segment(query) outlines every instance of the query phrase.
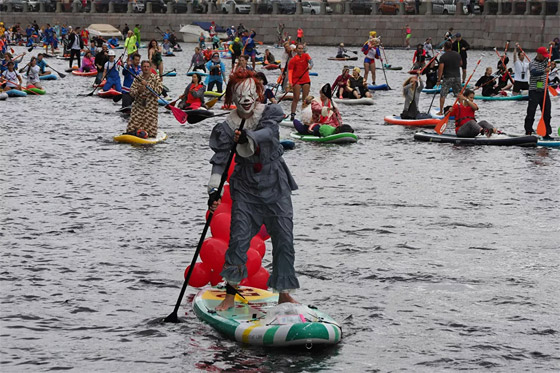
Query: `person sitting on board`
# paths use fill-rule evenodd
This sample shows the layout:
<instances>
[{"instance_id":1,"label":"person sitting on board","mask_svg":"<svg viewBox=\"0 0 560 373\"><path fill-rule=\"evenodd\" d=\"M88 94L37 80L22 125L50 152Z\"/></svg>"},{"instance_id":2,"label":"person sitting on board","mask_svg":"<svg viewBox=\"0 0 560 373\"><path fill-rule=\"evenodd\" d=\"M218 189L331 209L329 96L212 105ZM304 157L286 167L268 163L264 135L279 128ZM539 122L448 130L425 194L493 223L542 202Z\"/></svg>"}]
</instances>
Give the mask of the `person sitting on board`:
<instances>
[{"instance_id":1,"label":"person sitting on board","mask_svg":"<svg viewBox=\"0 0 560 373\"><path fill-rule=\"evenodd\" d=\"M16 71L18 67L18 63L20 63L23 59L26 53L25 52L19 57L13 60L13 56L10 52L6 52L0 66L0 69L3 73L6 69L7 70L9 62L13 62L14 64L14 68Z\"/></svg>"},{"instance_id":2,"label":"person sitting on board","mask_svg":"<svg viewBox=\"0 0 560 373\"><path fill-rule=\"evenodd\" d=\"M116 36L112 36L107 42L109 48L114 49L118 47L119 45L119 44L118 40Z\"/></svg>"},{"instance_id":3,"label":"person sitting on board","mask_svg":"<svg viewBox=\"0 0 560 373\"><path fill-rule=\"evenodd\" d=\"M420 115L418 108L420 95L423 88L424 88L424 84L421 78L416 75L408 78L403 84L403 95L405 99L404 108L403 112L400 115L402 119L423 119L424 115Z\"/></svg>"},{"instance_id":4,"label":"person sitting on board","mask_svg":"<svg viewBox=\"0 0 560 373\"><path fill-rule=\"evenodd\" d=\"M206 62L210 61L214 52L213 51L210 46L203 50L203 54L206 61Z\"/></svg>"},{"instance_id":5,"label":"person sitting on board","mask_svg":"<svg viewBox=\"0 0 560 373\"><path fill-rule=\"evenodd\" d=\"M438 62L437 57L430 62L430 64L423 70L422 74L427 76L426 77L426 89L430 89L434 88L437 84L438 68Z\"/></svg>"},{"instance_id":6,"label":"person sitting on board","mask_svg":"<svg viewBox=\"0 0 560 373\"><path fill-rule=\"evenodd\" d=\"M20 75L15 68L15 64L12 60L7 63L7 69L2 72L0 79L4 80L0 82L4 91L12 90L13 89L18 90L22 90L22 79Z\"/></svg>"},{"instance_id":7,"label":"person sitting on board","mask_svg":"<svg viewBox=\"0 0 560 373\"><path fill-rule=\"evenodd\" d=\"M165 38L163 41L162 47L165 54L166 55L173 55L172 46L168 38Z\"/></svg>"},{"instance_id":8,"label":"person sitting on board","mask_svg":"<svg viewBox=\"0 0 560 373\"><path fill-rule=\"evenodd\" d=\"M303 101L302 108L301 121L296 119L293 121L294 127L299 133L307 135L312 134L318 137L325 137L334 134L342 125L342 119L339 111L334 102L326 95L327 89L331 89L329 84L322 86L319 98L313 98L313 96L309 96Z\"/></svg>"},{"instance_id":9,"label":"person sitting on board","mask_svg":"<svg viewBox=\"0 0 560 373\"><path fill-rule=\"evenodd\" d=\"M86 51L82 59L81 67L79 69L80 72L85 72L96 71L95 62L95 60L92 54L90 50Z\"/></svg>"},{"instance_id":10,"label":"person sitting on board","mask_svg":"<svg viewBox=\"0 0 560 373\"><path fill-rule=\"evenodd\" d=\"M510 69L507 69L507 65L499 64L497 73L498 77L497 82L497 92L502 95L506 96L507 95L506 91L513 87L513 81L511 75Z\"/></svg>"},{"instance_id":11,"label":"person sitting on board","mask_svg":"<svg viewBox=\"0 0 560 373\"><path fill-rule=\"evenodd\" d=\"M207 62L206 67L208 71L208 75L206 78L206 83L208 91L212 91L216 85L219 93L223 92L223 85L226 81L226 77L225 72L226 69L224 63L220 61L219 52L214 52L211 60Z\"/></svg>"},{"instance_id":12,"label":"person sitting on board","mask_svg":"<svg viewBox=\"0 0 560 373\"><path fill-rule=\"evenodd\" d=\"M337 50L336 58L341 58L339 59L348 58L350 57L347 54L348 51L346 49L344 45L344 43L340 43Z\"/></svg>"},{"instance_id":13,"label":"person sitting on board","mask_svg":"<svg viewBox=\"0 0 560 373\"><path fill-rule=\"evenodd\" d=\"M201 108L204 104L204 93L206 88L202 82L201 76L197 73L192 75L192 81L187 86L183 94L178 98L180 101L177 107L183 110L195 110Z\"/></svg>"},{"instance_id":14,"label":"person sitting on board","mask_svg":"<svg viewBox=\"0 0 560 373\"><path fill-rule=\"evenodd\" d=\"M267 104L269 100L271 102L270 103L274 104L278 103L277 102L276 98L272 90L268 85L268 81L264 73L262 72L257 72L255 76L259 82L263 85L264 89L263 98L262 103Z\"/></svg>"},{"instance_id":15,"label":"person sitting on board","mask_svg":"<svg viewBox=\"0 0 560 373\"><path fill-rule=\"evenodd\" d=\"M348 81L350 77L349 68L345 66L342 71L341 75L337 77L332 85L334 88L333 94L340 99L349 95L352 91L348 84Z\"/></svg>"},{"instance_id":16,"label":"person sitting on board","mask_svg":"<svg viewBox=\"0 0 560 373\"><path fill-rule=\"evenodd\" d=\"M493 76L491 67L487 67L484 74L475 84L475 90L482 88L482 96L494 96L499 93L499 88L496 87L496 78L498 77Z\"/></svg>"},{"instance_id":17,"label":"person sitting on board","mask_svg":"<svg viewBox=\"0 0 560 373\"><path fill-rule=\"evenodd\" d=\"M417 44L417 47L415 53L414 51L413 60L413 65L412 70L417 70L421 69L425 66L426 60L426 53L424 49L423 44Z\"/></svg>"},{"instance_id":18,"label":"person sitting on board","mask_svg":"<svg viewBox=\"0 0 560 373\"><path fill-rule=\"evenodd\" d=\"M109 59L104 66L104 71L102 81L106 79L106 83L103 87L103 91L107 91L113 88L120 93L122 90L120 78L118 70L119 69L117 60L115 62L115 53L112 49L108 53Z\"/></svg>"},{"instance_id":19,"label":"person sitting on board","mask_svg":"<svg viewBox=\"0 0 560 373\"><path fill-rule=\"evenodd\" d=\"M223 311L233 307L238 284L248 276L246 265L247 255L251 240L264 224L273 242L273 254L272 270L267 285L279 294L278 303L297 303L290 294L300 287L294 267L295 255L293 236L293 210L291 198L292 191L297 189L297 185L282 157L283 150L279 143L279 124L284 116L282 109L278 104L265 105L261 103L264 88L256 78L254 71L243 69L231 74L225 97L225 105L236 104L236 109L232 110L225 121L216 125L212 131L209 144L214 153L211 159L212 171L208 186L209 199L208 204L211 211L215 211L221 200L217 190L223 173L227 171L226 166L233 144L237 143L235 168L230 178L230 191L232 199L230 241L225 256L225 264L220 274L227 282L225 299L216 307L216 311ZM243 122L245 128L237 130Z\"/></svg>"},{"instance_id":20,"label":"person sitting on board","mask_svg":"<svg viewBox=\"0 0 560 373\"><path fill-rule=\"evenodd\" d=\"M363 98L371 98L372 96L367 87L367 83L364 79L360 74L361 72L360 68L356 66L353 69L352 74L347 81L347 85L350 91L346 98L351 98L349 99L356 98L356 99Z\"/></svg>"},{"instance_id":21,"label":"person sitting on board","mask_svg":"<svg viewBox=\"0 0 560 373\"><path fill-rule=\"evenodd\" d=\"M472 138L481 135L485 135L488 137L497 132L496 128L486 121L481 121L477 122L475 118L475 112L479 110L478 106L474 102L474 92L469 89L465 89L464 94L458 94L458 102L451 108L450 115L455 117L455 129L457 137L468 138Z\"/></svg>"},{"instance_id":22,"label":"person sitting on board","mask_svg":"<svg viewBox=\"0 0 560 373\"><path fill-rule=\"evenodd\" d=\"M46 67L50 67L46 62L44 59L44 57L43 53L39 53L37 56L37 66L39 67L40 71L40 76L48 75L52 74L50 70L46 70Z\"/></svg>"},{"instance_id":23,"label":"person sitting on board","mask_svg":"<svg viewBox=\"0 0 560 373\"><path fill-rule=\"evenodd\" d=\"M27 87L33 86L37 88L42 89L42 87L40 81L40 69L37 65L37 61L36 57L32 57L27 68L25 75L27 79L26 83Z\"/></svg>"},{"instance_id":24,"label":"person sitting on board","mask_svg":"<svg viewBox=\"0 0 560 373\"><path fill-rule=\"evenodd\" d=\"M271 53L269 49L265 49L265 51L263 61L263 65L274 64L276 64L276 60L274 55Z\"/></svg>"},{"instance_id":25,"label":"person sitting on board","mask_svg":"<svg viewBox=\"0 0 560 373\"><path fill-rule=\"evenodd\" d=\"M160 94L162 90L162 84L161 79L158 74L153 74L151 70L151 62L147 60L141 61L141 68L142 74L134 80L130 89L130 94L134 99L131 110L131 114L126 131L126 133L145 138L150 137L154 138L157 137L158 127L158 99L147 87L151 88L155 93Z\"/></svg>"},{"instance_id":26,"label":"person sitting on board","mask_svg":"<svg viewBox=\"0 0 560 373\"><path fill-rule=\"evenodd\" d=\"M240 69L254 70L248 64L249 60L249 56L245 55L240 55L242 56L239 56L237 64L234 68L233 71L236 71Z\"/></svg>"},{"instance_id":27,"label":"person sitting on board","mask_svg":"<svg viewBox=\"0 0 560 373\"><path fill-rule=\"evenodd\" d=\"M136 76L141 74L142 70L140 64L141 56L137 53L135 53L128 58L122 73L124 77L122 87L122 106L123 108L131 106L134 100L130 93L130 89Z\"/></svg>"}]
</instances>

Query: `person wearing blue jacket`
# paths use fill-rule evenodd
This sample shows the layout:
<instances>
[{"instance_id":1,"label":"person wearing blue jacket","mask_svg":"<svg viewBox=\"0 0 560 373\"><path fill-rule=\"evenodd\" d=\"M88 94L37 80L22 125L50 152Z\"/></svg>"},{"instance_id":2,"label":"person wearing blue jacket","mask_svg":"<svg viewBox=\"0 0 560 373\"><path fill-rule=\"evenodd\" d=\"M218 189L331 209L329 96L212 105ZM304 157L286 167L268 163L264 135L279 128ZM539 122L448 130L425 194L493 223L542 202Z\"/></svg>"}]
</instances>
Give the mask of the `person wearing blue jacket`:
<instances>
[{"instance_id":1,"label":"person wearing blue jacket","mask_svg":"<svg viewBox=\"0 0 560 373\"><path fill-rule=\"evenodd\" d=\"M123 76L124 78L122 86L122 107L128 107L132 105L134 98L130 94L130 88L136 76L140 75L142 72L140 62L141 57L138 53L134 53L128 60L123 71Z\"/></svg>"},{"instance_id":2,"label":"person wearing blue jacket","mask_svg":"<svg viewBox=\"0 0 560 373\"><path fill-rule=\"evenodd\" d=\"M223 92L223 85L226 81L226 74L225 76L226 69L224 63L220 61L219 53L215 52L212 56L211 60L206 63L206 68L209 74L206 79L206 84L208 91L212 91L216 85L219 93Z\"/></svg>"}]
</instances>

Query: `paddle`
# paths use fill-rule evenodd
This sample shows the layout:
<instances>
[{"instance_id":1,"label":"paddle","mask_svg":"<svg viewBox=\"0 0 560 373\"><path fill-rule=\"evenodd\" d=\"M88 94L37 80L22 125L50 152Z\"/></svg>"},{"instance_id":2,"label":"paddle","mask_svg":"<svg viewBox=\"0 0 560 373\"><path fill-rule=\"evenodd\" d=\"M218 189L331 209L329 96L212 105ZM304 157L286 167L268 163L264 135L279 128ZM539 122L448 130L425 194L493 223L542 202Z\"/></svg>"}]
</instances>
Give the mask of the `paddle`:
<instances>
[{"instance_id":1,"label":"paddle","mask_svg":"<svg viewBox=\"0 0 560 373\"><path fill-rule=\"evenodd\" d=\"M494 48L494 50L500 59L502 63L502 67L503 66L507 76L509 77L513 84L514 83L515 83L514 79L510 75L505 63L505 53L502 57L500 54L497 50L497 48Z\"/></svg>"},{"instance_id":2,"label":"paddle","mask_svg":"<svg viewBox=\"0 0 560 373\"><path fill-rule=\"evenodd\" d=\"M445 130L450 117L451 111L451 109L445 116L444 118L439 121L435 128L436 132L441 135ZM458 102L459 98L459 96L463 94L464 91L468 85L470 81L481 61L484 55L482 55L480 59L478 61L476 65L468 79L455 100L454 104L451 106L453 106Z\"/></svg>"},{"instance_id":3,"label":"paddle","mask_svg":"<svg viewBox=\"0 0 560 373\"><path fill-rule=\"evenodd\" d=\"M55 69L51 66L47 64L48 68L49 67L59 75L61 79L66 77L66 74L60 72Z\"/></svg>"},{"instance_id":4,"label":"paddle","mask_svg":"<svg viewBox=\"0 0 560 373\"><path fill-rule=\"evenodd\" d=\"M221 114L215 114L211 111L205 110L194 110L190 111L187 111L188 116L187 120L189 124L195 124L206 119L214 117L224 116L229 114L229 112L219 113Z\"/></svg>"},{"instance_id":5,"label":"paddle","mask_svg":"<svg viewBox=\"0 0 560 373\"><path fill-rule=\"evenodd\" d=\"M170 322L177 323L180 321L178 317L178 311L189 281L193 271L201 249L202 245L204 241L214 214L214 211L210 210L195 252L192 259L189 270L183 283L180 293L173 311L170 315L163 319L164 322ZM235 151L236 153L237 142L233 143L227 162L218 187L216 191L217 195L221 195L222 190L228 176L228 172L232 162ZM242 119L238 130L242 131L245 123L245 119Z\"/></svg>"},{"instance_id":6,"label":"paddle","mask_svg":"<svg viewBox=\"0 0 560 373\"><path fill-rule=\"evenodd\" d=\"M558 96L558 94L557 90L553 88L553 87L549 85L548 87L549 93L553 96ZM524 51L519 44L520 43L516 43L516 47L519 48L522 53L527 60L530 61L530 59Z\"/></svg>"},{"instance_id":7,"label":"paddle","mask_svg":"<svg viewBox=\"0 0 560 373\"><path fill-rule=\"evenodd\" d=\"M151 93L159 99L165 104L165 108L172 111L173 114L176 119L182 124L183 124L187 121L187 117L188 117L186 113L180 109L173 106L157 93L150 87L148 85L144 86L147 88L150 93ZM134 77L134 79L141 79L140 77L131 70L125 67L127 71L129 71Z\"/></svg>"},{"instance_id":8,"label":"paddle","mask_svg":"<svg viewBox=\"0 0 560 373\"><path fill-rule=\"evenodd\" d=\"M549 71L547 71L545 82L543 98L542 110L541 111L541 117L538 124L537 129L536 131L538 135L542 136L546 136L547 134L546 124L544 120L545 107L547 94L548 86ZM548 70L550 70L551 60L550 56L552 52L552 44L550 44L549 51L549 57L547 67Z\"/></svg>"},{"instance_id":9,"label":"paddle","mask_svg":"<svg viewBox=\"0 0 560 373\"><path fill-rule=\"evenodd\" d=\"M305 74L305 73L309 71L309 67L307 67L301 76L296 79L295 81L299 81ZM292 93L290 92L285 92L283 96L278 100L278 104L279 103L285 98L288 93Z\"/></svg>"},{"instance_id":10,"label":"paddle","mask_svg":"<svg viewBox=\"0 0 560 373\"><path fill-rule=\"evenodd\" d=\"M81 94L78 94L78 96L84 96L86 97L93 96L93 95L100 86L101 88L101 84L97 84L91 92L85 95ZM118 65L118 61L120 61L126 52L126 49L124 49L124 51L119 58L109 70L105 76L107 76L109 72L110 72Z\"/></svg>"},{"instance_id":11,"label":"paddle","mask_svg":"<svg viewBox=\"0 0 560 373\"><path fill-rule=\"evenodd\" d=\"M219 96L212 99L205 104L206 108L210 109L211 108L225 95L225 92Z\"/></svg>"}]
</instances>

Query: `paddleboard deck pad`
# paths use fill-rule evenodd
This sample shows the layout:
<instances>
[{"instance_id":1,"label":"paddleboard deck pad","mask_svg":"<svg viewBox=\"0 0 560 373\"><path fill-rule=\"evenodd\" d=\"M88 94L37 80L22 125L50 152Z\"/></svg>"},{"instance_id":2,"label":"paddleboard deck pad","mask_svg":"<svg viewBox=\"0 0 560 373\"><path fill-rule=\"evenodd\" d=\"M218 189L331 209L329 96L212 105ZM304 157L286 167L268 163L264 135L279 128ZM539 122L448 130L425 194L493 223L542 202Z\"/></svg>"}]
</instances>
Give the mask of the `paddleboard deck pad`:
<instances>
[{"instance_id":1,"label":"paddleboard deck pad","mask_svg":"<svg viewBox=\"0 0 560 373\"><path fill-rule=\"evenodd\" d=\"M433 133L421 131L416 133L414 137L415 140L428 142L449 143L460 145L481 145L504 146L516 146L533 147L537 145L537 137L533 136L522 136L518 137L501 134L492 135L491 137L479 136L472 138L461 138L451 134L446 134L440 135L434 132Z\"/></svg>"},{"instance_id":2,"label":"paddleboard deck pad","mask_svg":"<svg viewBox=\"0 0 560 373\"><path fill-rule=\"evenodd\" d=\"M319 345L333 345L339 343L342 337L341 327L331 317L315 308L315 307L292 303L285 303L277 305L278 295L262 289L240 286L239 291L246 300L237 295L235 299L235 306L225 311L215 311L215 307L225 298L225 288L204 288L193 299L193 310L199 318L230 339L246 344L271 347L304 346L308 348Z\"/></svg>"},{"instance_id":3,"label":"paddleboard deck pad","mask_svg":"<svg viewBox=\"0 0 560 373\"><path fill-rule=\"evenodd\" d=\"M144 139L133 135L124 134L120 135L114 137L114 141L121 143L133 144L144 145L152 145L161 142L165 141L167 138L167 134L162 131L158 131L156 138L148 138Z\"/></svg>"}]
</instances>

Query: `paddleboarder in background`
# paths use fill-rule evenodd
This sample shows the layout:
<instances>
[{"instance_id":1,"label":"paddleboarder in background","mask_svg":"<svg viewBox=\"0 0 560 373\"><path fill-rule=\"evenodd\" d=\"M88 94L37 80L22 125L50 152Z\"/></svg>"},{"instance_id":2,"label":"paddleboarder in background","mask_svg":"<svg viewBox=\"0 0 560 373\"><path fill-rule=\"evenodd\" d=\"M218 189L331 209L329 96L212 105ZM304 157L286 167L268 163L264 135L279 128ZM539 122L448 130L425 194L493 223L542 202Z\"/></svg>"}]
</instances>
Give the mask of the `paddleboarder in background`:
<instances>
[{"instance_id":1,"label":"paddleboarder in background","mask_svg":"<svg viewBox=\"0 0 560 373\"><path fill-rule=\"evenodd\" d=\"M218 52L213 52L211 60L206 63L206 67L208 71L208 75L206 79L206 83L208 91L212 91L216 85L219 93L223 92L223 85L226 81L226 77L225 72L226 69L224 63L220 59Z\"/></svg>"},{"instance_id":2,"label":"paddleboarder in background","mask_svg":"<svg viewBox=\"0 0 560 373\"><path fill-rule=\"evenodd\" d=\"M296 41L298 44L303 42L304 32L302 28L300 26L297 30L297 34Z\"/></svg>"},{"instance_id":3,"label":"paddleboarder in background","mask_svg":"<svg viewBox=\"0 0 560 373\"><path fill-rule=\"evenodd\" d=\"M304 53L304 45L299 43L296 49L296 55L289 60L288 67L288 77L293 90L293 97L291 107L290 121L295 119L297 107L300 97L300 93L302 93L302 103L309 94L311 81L310 80L309 71L313 66L313 62L309 54Z\"/></svg>"},{"instance_id":4,"label":"paddleboarder in background","mask_svg":"<svg viewBox=\"0 0 560 373\"><path fill-rule=\"evenodd\" d=\"M347 54L348 51L346 49L344 45L344 43L340 43L337 50L336 58L347 58L349 57Z\"/></svg>"},{"instance_id":5,"label":"paddleboarder in background","mask_svg":"<svg viewBox=\"0 0 560 373\"><path fill-rule=\"evenodd\" d=\"M411 29L409 25L407 24L406 24L404 29L405 35L405 45L406 49L410 49L410 40L412 35L411 33Z\"/></svg>"},{"instance_id":6,"label":"paddleboarder in background","mask_svg":"<svg viewBox=\"0 0 560 373\"><path fill-rule=\"evenodd\" d=\"M202 82L201 75L196 73L192 75L192 81L187 86L183 94L177 99L181 102L176 106L183 110L195 110L199 108L204 105L204 93L206 89L205 85Z\"/></svg>"},{"instance_id":7,"label":"paddleboarder in background","mask_svg":"<svg viewBox=\"0 0 560 373\"><path fill-rule=\"evenodd\" d=\"M467 52L470 48L469 43L465 41L460 33L455 34L455 40L452 45L452 49L460 54L462 61L462 83L464 84L466 79L467 67Z\"/></svg>"},{"instance_id":8,"label":"paddleboarder in background","mask_svg":"<svg viewBox=\"0 0 560 373\"><path fill-rule=\"evenodd\" d=\"M134 100L130 93L130 89L134 81L134 77L141 74L142 71L140 65L141 56L137 52L131 56L131 57L127 59L127 62L123 71L123 78L124 76L122 87L122 108L126 107L131 106Z\"/></svg>"},{"instance_id":9,"label":"paddleboarder in background","mask_svg":"<svg viewBox=\"0 0 560 373\"><path fill-rule=\"evenodd\" d=\"M77 27L75 31L72 30L69 37L68 44L70 47L70 52L69 67L72 68L74 58L78 59L77 60L78 67L81 67L81 62L80 58L81 50L84 49L84 45L85 45L83 41L78 34L80 27Z\"/></svg>"},{"instance_id":10,"label":"paddleboarder in background","mask_svg":"<svg viewBox=\"0 0 560 373\"><path fill-rule=\"evenodd\" d=\"M517 50L517 44L513 54L514 66L514 70L515 82L513 86L512 95L520 95L522 90L529 90L529 67L530 61L526 58L522 52Z\"/></svg>"},{"instance_id":11,"label":"paddleboarder in background","mask_svg":"<svg viewBox=\"0 0 560 373\"><path fill-rule=\"evenodd\" d=\"M191 63L188 70L189 72L192 66L193 67L193 71L201 70L206 73L206 69L205 65L206 61L204 56L200 48L201 47L195 47L195 52L192 57L191 59Z\"/></svg>"},{"instance_id":12,"label":"paddleboarder in background","mask_svg":"<svg viewBox=\"0 0 560 373\"><path fill-rule=\"evenodd\" d=\"M126 133L145 138L150 137L157 138L158 124L158 98L149 91L146 87L148 86L159 95L162 90L162 84L160 76L151 72L151 62L145 59L141 64L142 73L136 80L135 78L130 89L130 95L135 99L132 105L131 116L126 131Z\"/></svg>"},{"instance_id":13,"label":"paddleboarder in background","mask_svg":"<svg viewBox=\"0 0 560 373\"><path fill-rule=\"evenodd\" d=\"M142 25L136 24L133 30L133 32L136 38L136 42L137 48L140 48L141 36L141 26Z\"/></svg>"},{"instance_id":14,"label":"paddleboarder in background","mask_svg":"<svg viewBox=\"0 0 560 373\"><path fill-rule=\"evenodd\" d=\"M529 67L530 74L529 87L529 101L524 126L526 135L531 135L533 132L533 125L535 113L538 105L543 111L543 99L545 104L543 115L543 119L546 127L546 134L543 139L548 140L552 140L551 136L552 131L550 123L551 117L551 105L550 96L547 90L545 90L545 84L546 74L550 71L548 67L548 59L550 56L547 49L544 47L539 47L536 51L537 54L534 60L530 62Z\"/></svg>"},{"instance_id":15,"label":"paddleboarder in background","mask_svg":"<svg viewBox=\"0 0 560 373\"><path fill-rule=\"evenodd\" d=\"M379 38L373 37L366 42L362 48L362 51L365 55L364 62L364 81L367 83L368 75L371 71L372 81L372 85L375 85L376 77L376 71L375 60L380 58L379 48L380 42Z\"/></svg>"},{"instance_id":16,"label":"paddleboarder in background","mask_svg":"<svg viewBox=\"0 0 560 373\"><path fill-rule=\"evenodd\" d=\"M293 210L290 192L298 188L282 156L283 151L279 141L279 124L284 116L282 109L278 104L265 105L259 102L263 95L263 86L255 77L254 71L241 70L231 74L225 97L225 105L235 104L237 108L230 113L225 121L216 125L212 131L209 144L215 155L211 158L212 170L208 186L209 199L208 206L214 212L220 202L218 187L226 166L232 145L237 142L235 169L230 178L230 191L232 201L230 239L223 269L220 275L227 281L225 298L216 308L216 312L233 308L237 285L249 275L246 267L247 255L251 240L259 231L264 223L273 243L273 257L272 270L267 286L279 293L278 303L297 303L289 293L300 287L294 268L295 254L293 239ZM239 132L240 123L244 123L244 128Z\"/></svg>"},{"instance_id":17,"label":"paddleboarder in background","mask_svg":"<svg viewBox=\"0 0 560 373\"><path fill-rule=\"evenodd\" d=\"M127 52L128 56L129 57L130 57L135 53L138 51L137 40L135 35L133 31L129 30L127 34L127 37L125 41L125 45L124 46Z\"/></svg>"},{"instance_id":18,"label":"paddleboarder in background","mask_svg":"<svg viewBox=\"0 0 560 373\"><path fill-rule=\"evenodd\" d=\"M441 85L440 98L440 110L437 115L442 115L446 97L449 93L450 87L455 95L461 92L461 72L460 70L462 62L461 55L451 49L452 44L449 42L445 42L444 47L444 54L440 57L438 70L437 85Z\"/></svg>"},{"instance_id":19,"label":"paddleboarder in background","mask_svg":"<svg viewBox=\"0 0 560 373\"><path fill-rule=\"evenodd\" d=\"M231 54L232 66L232 70L235 66L235 63L237 59L241 56L243 48L243 45L239 37L235 37L231 43L229 45L229 49Z\"/></svg>"},{"instance_id":20,"label":"paddleboarder in background","mask_svg":"<svg viewBox=\"0 0 560 373\"><path fill-rule=\"evenodd\" d=\"M118 70L119 68L119 61L115 61L116 55L115 57L115 52L112 50L108 52L109 60L105 63L104 67L104 71L102 81L106 78L106 82L103 88L104 91L107 91L113 88L120 93L122 91L122 87Z\"/></svg>"},{"instance_id":21,"label":"paddleboarder in background","mask_svg":"<svg viewBox=\"0 0 560 373\"><path fill-rule=\"evenodd\" d=\"M104 73L104 69L105 63L109 61L108 53L108 49L106 44L102 45L102 50L95 55L95 65L97 70L97 74L94 85L95 84L100 84L102 80Z\"/></svg>"}]
</instances>

